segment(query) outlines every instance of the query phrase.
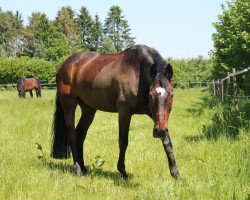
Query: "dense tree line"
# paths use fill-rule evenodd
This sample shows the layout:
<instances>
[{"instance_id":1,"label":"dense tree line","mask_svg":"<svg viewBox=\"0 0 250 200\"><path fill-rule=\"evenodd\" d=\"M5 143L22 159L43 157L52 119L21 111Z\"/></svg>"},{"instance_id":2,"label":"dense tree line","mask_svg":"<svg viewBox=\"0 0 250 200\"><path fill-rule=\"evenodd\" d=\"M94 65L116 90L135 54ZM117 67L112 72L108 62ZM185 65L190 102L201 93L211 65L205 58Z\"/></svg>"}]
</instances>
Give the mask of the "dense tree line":
<instances>
[{"instance_id":1,"label":"dense tree line","mask_svg":"<svg viewBox=\"0 0 250 200\"><path fill-rule=\"evenodd\" d=\"M49 61L56 61L65 56L72 54L73 52L86 50L104 52L118 52L134 44L134 37L131 36L131 30L119 6L112 6L107 14L104 25L100 20L97 14L93 18L85 6L81 7L77 14L71 7L67 6L68 7L63 7L58 11L54 20L49 20L46 14L38 12L33 12L28 18L28 23L25 27L21 15L17 10L14 14L12 11L3 11L0 7L0 57L19 57L23 56L42 58Z\"/></svg>"},{"instance_id":2,"label":"dense tree line","mask_svg":"<svg viewBox=\"0 0 250 200\"><path fill-rule=\"evenodd\" d=\"M168 58L167 61L173 66L174 74L173 78L173 82L175 86L184 88L187 87L197 86L201 84L206 84L207 81L211 79L211 75L212 69L211 60L207 58L201 57L203 56L198 56L197 58L183 59L178 59Z\"/></svg>"},{"instance_id":3,"label":"dense tree line","mask_svg":"<svg viewBox=\"0 0 250 200\"><path fill-rule=\"evenodd\" d=\"M60 63L72 53L85 50L103 52L115 53L133 45L135 38L131 36L131 30L119 6L113 6L110 8L104 23L101 22L97 13L93 18L86 7L83 5L77 13L71 7L67 6L61 8L57 13L54 20L49 20L45 13L33 12L28 18L28 24L24 26L22 17L18 11L14 13L10 11L4 11L0 9L0 84L7 83L15 83L19 77L38 77L42 83L54 81L54 75ZM209 61L201 57L191 59L181 59L175 60L169 57L168 61L173 65L175 73L174 78L175 83L183 87L188 86L187 82L193 82L207 80L209 76Z\"/></svg>"}]
</instances>

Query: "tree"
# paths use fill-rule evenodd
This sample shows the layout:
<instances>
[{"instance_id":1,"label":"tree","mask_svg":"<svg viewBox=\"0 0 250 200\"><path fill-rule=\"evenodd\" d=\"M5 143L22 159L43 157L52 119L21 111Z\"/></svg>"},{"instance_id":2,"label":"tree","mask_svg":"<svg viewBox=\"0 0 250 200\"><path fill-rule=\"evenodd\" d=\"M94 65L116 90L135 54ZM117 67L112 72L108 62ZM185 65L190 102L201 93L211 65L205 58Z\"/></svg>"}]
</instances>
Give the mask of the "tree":
<instances>
[{"instance_id":1,"label":"tree","mask_svg":"<svg viewBox=\"0 0 250 200\"><path fill-rule=\"evenodd\" d=\"M38 23L39 23L39 19L41 15L41 13L39 12L33 12L29 18L28 16L28 24L22 31L22 36L23 34L22 41L22 48L20 54L23 56L27 56L31 58L35 56L36 50L37 45L38 47L38 42L35 38L36 31Z\"/></svg>"},{"instance_id":2,"label":"tree","mask_svg":"<svg viewBox=\"0 0 250 200\"><path fill-rule=\"evenodd\" d=\"M76 22L74 18L75 13L74 12L71 8L72 7L66 6L68 7L62 7L57 13L54 24L55 24L55 27L57 27L57 31L63 33L68 39L70 44L70 48L72 51L73 52L78 51L80 48L80 37L77 33L77 26Z\"/></svg>"},{"instance_id":3,"label":"tree","mask_svg":"<svg viewBox=\"0 0 250 200\"><path fill-rule=\"evenodd\" d=\"M35 33L34 37L36 41L36 47L35 56L40 58L44 58L47 60L51 60L49 55L47 53L48 48L51 46L51 42L53 41L53 37L55 34L55 28L52 23L45 14L41 13L38 19L38 22L36 26Z\"/></svg>"},{"instance_id":4,"label":"tree","mask_svg":"<svg viewBox=\"0 0 250 200\"><path fill-rule=\"evenodd\" d=\"M130 29L128 23L125 19L124 15L122 15L122 11L120 7L116 5L110 8L107 18L105 19L104 30L105 37L107 37L111 39L113 43L114 49L115 47L116 52L118 52L134 44L134 37L131 37Z\"/></svg>"},{"instance_id":5,"label":"tree","mask_svg":"<svg viewBox=\"0 0 250 200\"><path fill-rule=\"evenodd\" d=\"M70 41L64 33L60 31L54 26L53 22L49 20L46 14L37 12L32 14L29 18L29 23L23 32L23 45L22 54L30 57L34 57L43 58L49 61L58 61L60 58L70 54L71 52Z\"/></svg>"},{"instance_id":6,"label":"tree","mask_svg":"<svg viewBox=\"0 0 250 200\"><path fill-rule=\"evenodd\" d=\"M204 58L201 56L196 57L198 58L184 59L178 59L168 58L167 60L173 67L174 72L173 81L175 85L175 86L186 87L190 87L189 83L192 82L205 82L211 78L211 68L212 70L211 64L211 60L209 59Z\"/></svg>"},{"instance_id":7,"label":"tree","mask_svg":"<svg viewBox=\"0 0 250 200\"><path fill-rule=\"evenodd\" d=\"M96 13L95 18L94 25L92 29L92 38L91 36L93 43L92 45L93 51L101 51L103 44L102 46L103 40L103 32L102 25L100 21L99 17Z\"/></svg>"},{"instance_id":8,"label":"tree","mask_svg":"<svg viewBox=\"0 0 250 200\"><path fill-rule=\"evenodd\" d=\"M85 6L82 6L78 15L77 19L78 29L81 36L82 48L87 50L91 50L95 47L93 47L93 42L92 31L94 26L94 22L92 18L89 13L89 12Z\"/></svg>"},{"instance_id":9,"label":"tree","mask_svg":"<svg viewBox=\"0 0 250 200\"><path fill-rule=\"evenodd\" d=\"M220 78L226 75L227 71L231 71L232 68L236 68L238 70L244 69L250 65L250 17L250 0L232 0L232 2L227 2L227 6L222 5L222 13L218 17L218 21L213 24L216 30L212 37L214 44L214 48L212 52L212 58L214 67L213 72L214 78Z\"/></svg>"},{"instance_id":10,"label":"tree","mask_svg":"<svg viewBox=\"0 0 250 200\"><path fill-rule=\"evenodd\" d=\"M17 56L21 45L20 41L21 37L21 31L23 27L23 23L21 14L17 11L16 11L15 15L12 11L8 11L4 12L0 7L0 56L3 57L13 57Z\"/></svg>"},{"instance_id":11,"label":"tree","mask_svg":"<svg viewBox=\"0 0 250 200\"><path fill-rule=\"evenodd\" d=\"M115 53L117 52L113 44L113 42L111 38L110 37L106 37L103 42L102 52L107 53Z\"/></svg>"}]
</instances>

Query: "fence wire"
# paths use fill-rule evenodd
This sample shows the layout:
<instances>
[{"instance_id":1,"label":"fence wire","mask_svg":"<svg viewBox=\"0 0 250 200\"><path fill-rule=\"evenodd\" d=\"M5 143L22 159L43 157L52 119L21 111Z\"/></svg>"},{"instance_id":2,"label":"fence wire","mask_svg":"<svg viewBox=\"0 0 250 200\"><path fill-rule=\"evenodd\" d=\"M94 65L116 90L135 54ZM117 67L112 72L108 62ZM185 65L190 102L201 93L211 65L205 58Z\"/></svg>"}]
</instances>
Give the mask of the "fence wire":
<instances>
[{"instance_id":1,"label":"fence wire","mask_svg":"<svg viewBox=\"0 0 250 200\"><path fill-rule=\"evenodd\" d=\"M213 94L213 95L218 97L222 102L228 104L228 105L233 101L234 103L235 109L237 112L238 108L238 105L239 101L248 101L250 98L250 67L249 67L245 69L237 72L233 68L233 72L228 74L226 77L220 80L213 80L211 83L210 87Z\"/></svg>"}]
</instances>

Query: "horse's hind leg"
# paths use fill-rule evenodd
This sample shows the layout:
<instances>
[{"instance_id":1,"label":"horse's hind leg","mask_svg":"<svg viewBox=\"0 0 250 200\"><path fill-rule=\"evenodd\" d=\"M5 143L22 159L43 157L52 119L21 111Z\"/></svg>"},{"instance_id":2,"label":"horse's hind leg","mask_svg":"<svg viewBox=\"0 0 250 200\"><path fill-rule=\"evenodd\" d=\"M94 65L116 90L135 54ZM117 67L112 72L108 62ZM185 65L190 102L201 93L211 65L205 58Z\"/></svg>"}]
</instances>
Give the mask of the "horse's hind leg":
<instances>
[{"instance_id":1,"label":"horse's hind leg","mask_svg":"<svg viewBox=\"0 0 250 200\"><path fill-rule=\"evenodd\" d=\"M85 174L87 171L85 167L83 154L83 150L84 140L85 140L88 129L92 122L94 118L96 111L96 109L94 109L86 105L81 102L80 106L82 111L82 115L79 121L77 126L76 131L78 138L77 151L77 155L79 163L80 166L83 173Z\"/></svg>"},{"instance_id":2,"label":"horse's hind leg","mask_svg":"<svg viewBox=\"0 0 250 200\"><path fill-rule=\"evenodd\" d=\"M33 98L33 94L31 89L30 94L31 98Z\"/></svg>"},{"instance_id":3,"label":"horse's hind leg","mask_svg":"<svg viewBox=\"0 0 250 200\"><path fill-rule=\"evenodd\" d=\"M65 123L66 125L69 137L69 143L72 153L73 159L74 165L73 163L74 170L77 176L81 175L81 170L77 154L77 145L78 141L74 123L75 117L75 112L77 104L76 103L76 98L67 96L66 98L65 96L61 98L62 106L63 107Z\"/></svg>"}]
</instances>

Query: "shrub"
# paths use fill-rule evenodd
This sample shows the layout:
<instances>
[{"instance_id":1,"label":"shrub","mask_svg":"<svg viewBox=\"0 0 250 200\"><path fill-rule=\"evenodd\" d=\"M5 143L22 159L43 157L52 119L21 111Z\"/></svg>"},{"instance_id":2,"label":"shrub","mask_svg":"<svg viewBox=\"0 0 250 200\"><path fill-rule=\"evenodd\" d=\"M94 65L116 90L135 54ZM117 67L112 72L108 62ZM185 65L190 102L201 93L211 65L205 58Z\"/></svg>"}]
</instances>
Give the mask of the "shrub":
<instances>
[{"instance_id":1,"label":"shrub","mask_svg":"<svg viewBox=\"0 0 250 200\"><path fill-rule=\"evenodd\" d=\"M55 75L57 68L55 64L51 62L47 61L43 59L23 57L19 58L9 58L11 59L4 58L0 58L0 84L5 84L16 83L19 78L25 78L34 77L40 80L41 83L50 83L55 82Z\"/></svg>"}]
</instances>

